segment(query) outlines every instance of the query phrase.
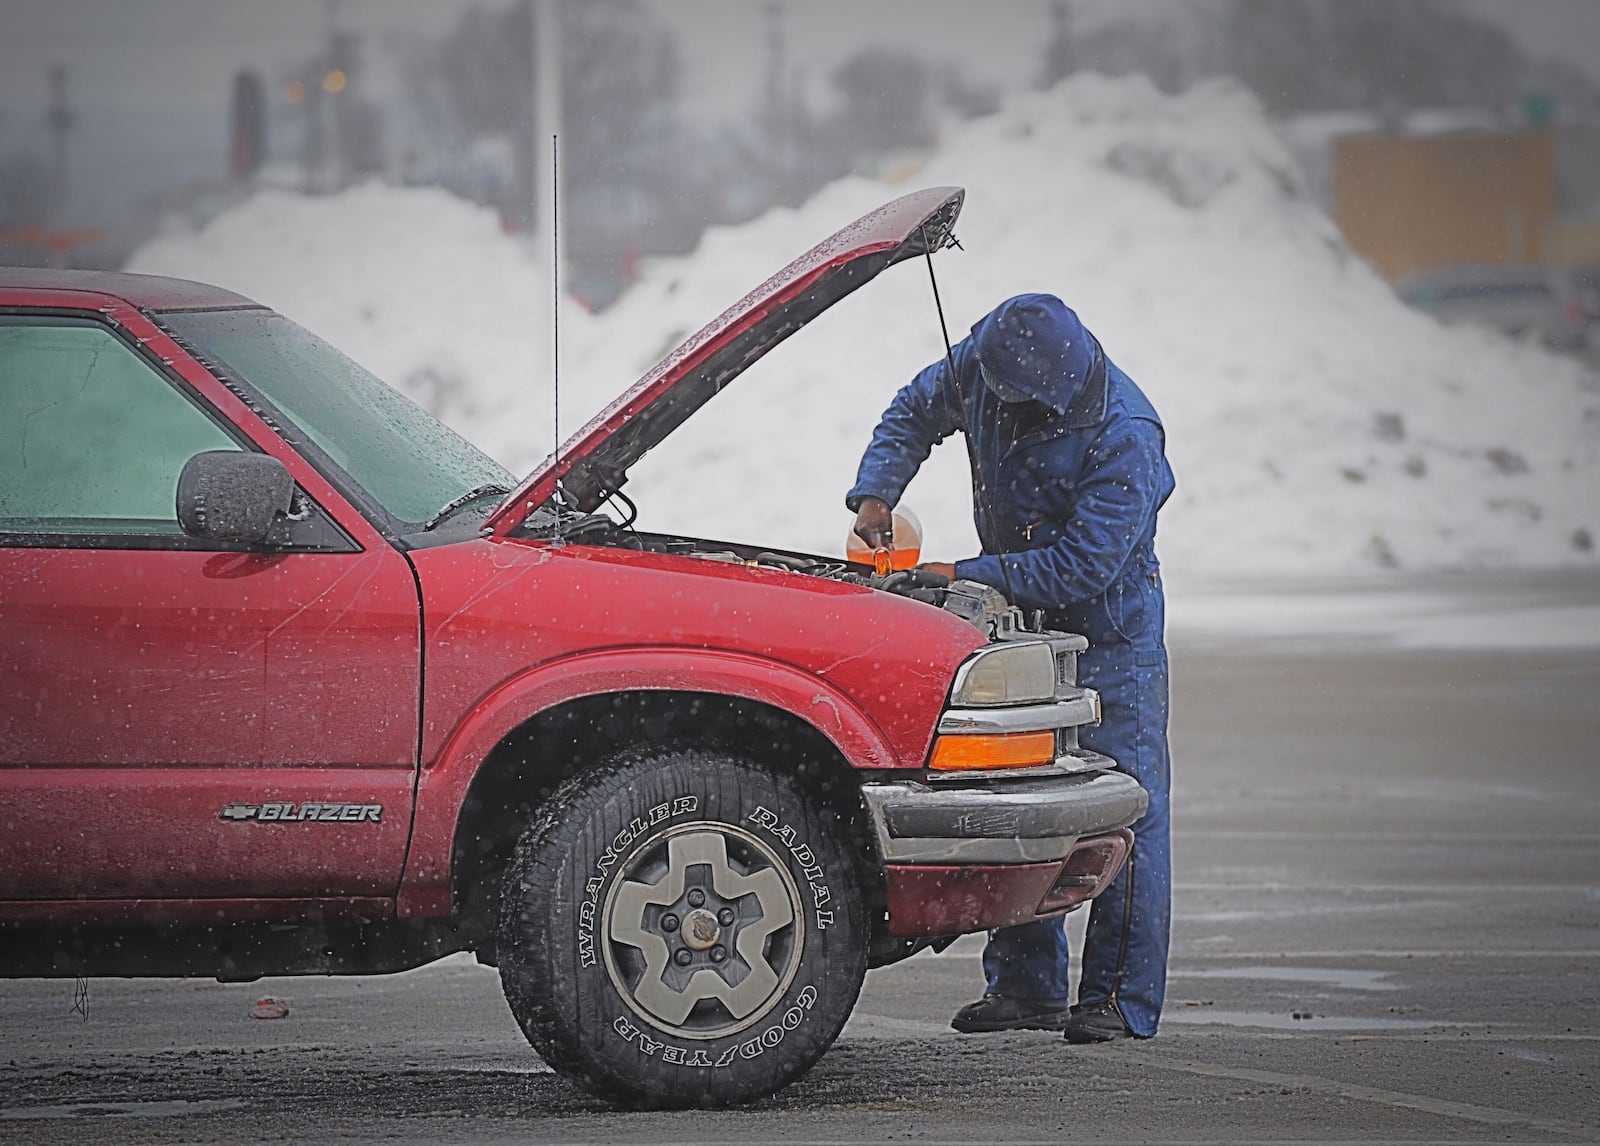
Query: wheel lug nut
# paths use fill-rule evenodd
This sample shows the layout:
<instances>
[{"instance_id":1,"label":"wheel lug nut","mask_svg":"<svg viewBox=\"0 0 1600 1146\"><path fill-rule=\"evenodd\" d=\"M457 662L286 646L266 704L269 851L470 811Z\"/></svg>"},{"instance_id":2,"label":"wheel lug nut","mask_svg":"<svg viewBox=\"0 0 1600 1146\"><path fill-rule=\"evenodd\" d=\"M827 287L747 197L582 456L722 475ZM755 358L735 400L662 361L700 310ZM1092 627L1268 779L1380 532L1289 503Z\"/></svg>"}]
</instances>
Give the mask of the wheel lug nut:
<instances>
[{"instance_id":1,"label":"wheel lug nut","mask_svg":"<svg viewBox=\"0 0 1600 1146\"><path fill-rule=\"evenodd\" d=\"M711 948L710 953L710 958L713 963L720 963L726 960L727 956L727 952L722 946L718 945Z\"/></svg>"},{"instance_id":2,"label":"wheel lug nut","mask_svg":"<svg viewBox=\"0 0 1600 1146\"><path fill-rule=\"evenodd\" d=\"M687 896L687 900L690 905L697 908L703 906L705 902L705 895L703 891L697 888L689 891Z\"/></svg>"},{"instance_id":3,"label":"wheel lug nut","mask_svg":"<svg viewBox=\"0 0 1600 1146\"><path fill-rule=\"evenodd\" d=\"M676 932L680 925L680 919L674 914L669 913L662 916L660 922L661 929L666 932Z\"/></svg>"},{"instance_id":4,"label":"wheel lug nut","mask_svg":"<svg viewBox=\"0 0 1600 1146\"><path fill-rule=\"evenodd\" d=\"M675 953L674 958L676 963L681 966L688 965L692 959L692 954L687 948L680 948Z\"/></svg>"},{"instance_id":5,"label":"wheel lug nut","mask_svg":"<svg viewBox=\"0 0 1600 1146\"><path fill-rule=\"evenodd\" d=\"M718 912L718 918L721 925L726 926L732 925L736 917L734 912L731 908L725 907Z\"/></svg>"}]
</instances>

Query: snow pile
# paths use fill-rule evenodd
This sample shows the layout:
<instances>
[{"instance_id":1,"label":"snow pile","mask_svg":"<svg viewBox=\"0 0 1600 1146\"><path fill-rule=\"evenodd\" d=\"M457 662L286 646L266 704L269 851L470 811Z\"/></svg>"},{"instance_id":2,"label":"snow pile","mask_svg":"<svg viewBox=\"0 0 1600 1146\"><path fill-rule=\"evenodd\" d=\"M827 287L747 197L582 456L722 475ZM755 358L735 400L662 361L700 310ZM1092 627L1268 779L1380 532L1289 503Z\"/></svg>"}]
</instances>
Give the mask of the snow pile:
<instances>
[{"instance_id":1,"label":"snow pile","mask_svg":"<svg viewBox=\"0 0 1600 1146\"><path fill-rule=\"evenodd\" d=\"M323 337L503 461L519 462L533 441L546 453L550 442L549 354L539 317L548 303L547 275L522 242L503 234L496 212L437 189L406 189L370 184L329 197L308 197L282 190L264 190L197 231L177 230L157 238L136 252L126 270L197 279L227 287L280 311ZM562 321L581 332L588 317L574 306Z\"/></svg>"},{"instance_id":2,"label":"snow pile","mask_svg":"<svg viewBox=\"0 0 1600 1146\"><path fill-rule=\"evenodd\" d=\"M710 232L694 255L656 264L618 306L599 318L563 311L563 424L602 406L659 357L784 262L846 222L915 185L962 184L969 194L957 232L966 248L935 258L953 339L1003 297L1034 289L1065 297L1163 412L1180 489L1163 516L1159 547L1169 571L1303 573L1589 562L1600 516L1580 495L1600 487L1600 396L1576 364L1480 331L1444 328L1401 305L1306 198L1298 169L1248 93L1222 82L1166 97L1139 78L1084 77L1013 101L1001 114L953 128L929 163L905 186L852 177L830 187L801 209ZM517 469L531 465L549 449L545 356L528 334L541 276L485 214L433 192L366 189L316 203L265 194L196 235L162 238L138 255L132 268L219 281L287 311L389 378ZM635 468L630 486L647 527L838 552L850 519L840 503L877 416L900 384L944 352L924 266L893 268L769 355ZM929 558L962 557L973 550L964 450L953 441L938 450L906 496L924 519Z\"/></svg>"},{"instance_id":3,"label":"snow pile","mask_svg":"<svg viewBox=\"0 0 1600 1146\"><path fill-rule=\"evenodd\" d=\"M1600 398L1573 362L1475 330L1447 329L1403 306L1303 195L1298 169L1250 96L1232 84L1212 83L1172 98L1138 79L1079 78L952 132L914 185L961 184L969 193L957 232L966 248L936 257L953 339L1004 296L1037 289L1066 298L1163 413L1179 489L1163 517L1159 548L1169 569L1215 573L1313 573L1587 561L1600 516L1582 494L1600 487ZM912 264L891 269L757 366L635 471L649 522L664 516L695 530L728 533L731 508L757 494L810 545L838 547L843 517L836 508L878 414L899 384L943 352L925 269ZM607 318L632 333L685 330L794 253L799 236L819 236L905 188L851 179L833 186L800 211L776 213L739 229L711 232L691 260L659 268ZM907 493L926 525L931 556L965 556L973 547L963 449L948 442ZM652 338L617 339L612 374L637 374Z\"/></svg>"}]
</instances>

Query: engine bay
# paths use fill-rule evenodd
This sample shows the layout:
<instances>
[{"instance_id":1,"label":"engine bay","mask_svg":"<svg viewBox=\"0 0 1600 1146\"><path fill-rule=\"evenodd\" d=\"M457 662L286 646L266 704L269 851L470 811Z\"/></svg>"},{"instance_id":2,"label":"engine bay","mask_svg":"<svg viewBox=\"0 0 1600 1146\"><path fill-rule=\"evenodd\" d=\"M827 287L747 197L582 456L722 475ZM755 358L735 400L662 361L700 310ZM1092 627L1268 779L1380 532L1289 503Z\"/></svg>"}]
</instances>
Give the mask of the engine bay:
<instances>
[{"instance_id":1,"label":"engine bay","mask_svg":"<svg viewBox=\"0 0 1600 1146\"><path fill-rule=\"evenodd\" d=\"M560 511L542 508L528 517L520 531L525 536L560 538L568 542L674 555L715 562L778 570L859 585L915 600L959 616L994 640L1036 637L1046 633L1041 612L1029 615L1010 603L1001 591L975 581L950 579L931 571L915 568L879 574L872 567L837 558L773 550L735 543L679 537L634 530L631 518L620 523L605 514Z\"/></svg>"}]
</instances>

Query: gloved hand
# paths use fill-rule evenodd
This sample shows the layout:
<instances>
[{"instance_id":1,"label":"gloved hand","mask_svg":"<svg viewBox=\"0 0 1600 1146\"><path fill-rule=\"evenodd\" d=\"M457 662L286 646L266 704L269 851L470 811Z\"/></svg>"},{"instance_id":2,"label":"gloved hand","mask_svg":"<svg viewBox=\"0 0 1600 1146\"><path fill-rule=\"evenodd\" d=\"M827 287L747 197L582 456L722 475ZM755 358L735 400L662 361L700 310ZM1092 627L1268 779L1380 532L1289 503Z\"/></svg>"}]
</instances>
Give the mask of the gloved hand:
<instances>
[{"instance_id":1,"label":"gloved hand","mask_svg":"<svg viewBox=\"0 0 1600 1146\"><path fill-rule=\"evenodd\" d=\"M928 562L919 564L916 569L922 571L935 574L944 578L948 581L954 581L956 577L955 563L942 563Z\"/></svg>"},{"instance_id":2,"label":"gloved hand","mask_svg":"<svg viewBox=\"0 0 1600 1146\"><path fill-rule=\"evenodd\" d=\"M863 498L858 508L854 532L870 549L893 548L893 515L890 507L884 500L869 495Z\"/></svg>"}]
</instances>

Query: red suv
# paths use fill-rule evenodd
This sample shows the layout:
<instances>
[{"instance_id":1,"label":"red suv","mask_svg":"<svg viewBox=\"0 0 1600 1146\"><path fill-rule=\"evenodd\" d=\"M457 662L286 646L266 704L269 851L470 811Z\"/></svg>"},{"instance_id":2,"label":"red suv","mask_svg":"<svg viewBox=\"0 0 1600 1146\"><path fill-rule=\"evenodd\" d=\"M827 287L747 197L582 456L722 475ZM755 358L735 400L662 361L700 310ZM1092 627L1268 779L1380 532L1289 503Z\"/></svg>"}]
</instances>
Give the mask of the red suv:
<instances>
[{"instance_id":1,"label":"red suv","mask_svg":"<svg viewBox=\"0 0 1600 1146\"><path fill-rule=\"evenodd\" d=\"M1146 793L1110 760L1079 747L1076 728L1098 718L1098 697L1073 683L1081 637L1037 631L991 587L637 529L621 489L630 466L757 357L884 268L947 244L963 193L945 187L907 195L847 227L775 275L672 354L519 485L489 458L317 338L272 311L216 287L148 276L0 269L0 975L216 976L389 973L465 949L499 968L510 1008L549 1064L614 1098L641 1105L717 1104L770 1094L814 1065L843 1027L867 970L961 934L1066 911L1099 893L1120 869Z\"/></svg>"}]
</instances>

